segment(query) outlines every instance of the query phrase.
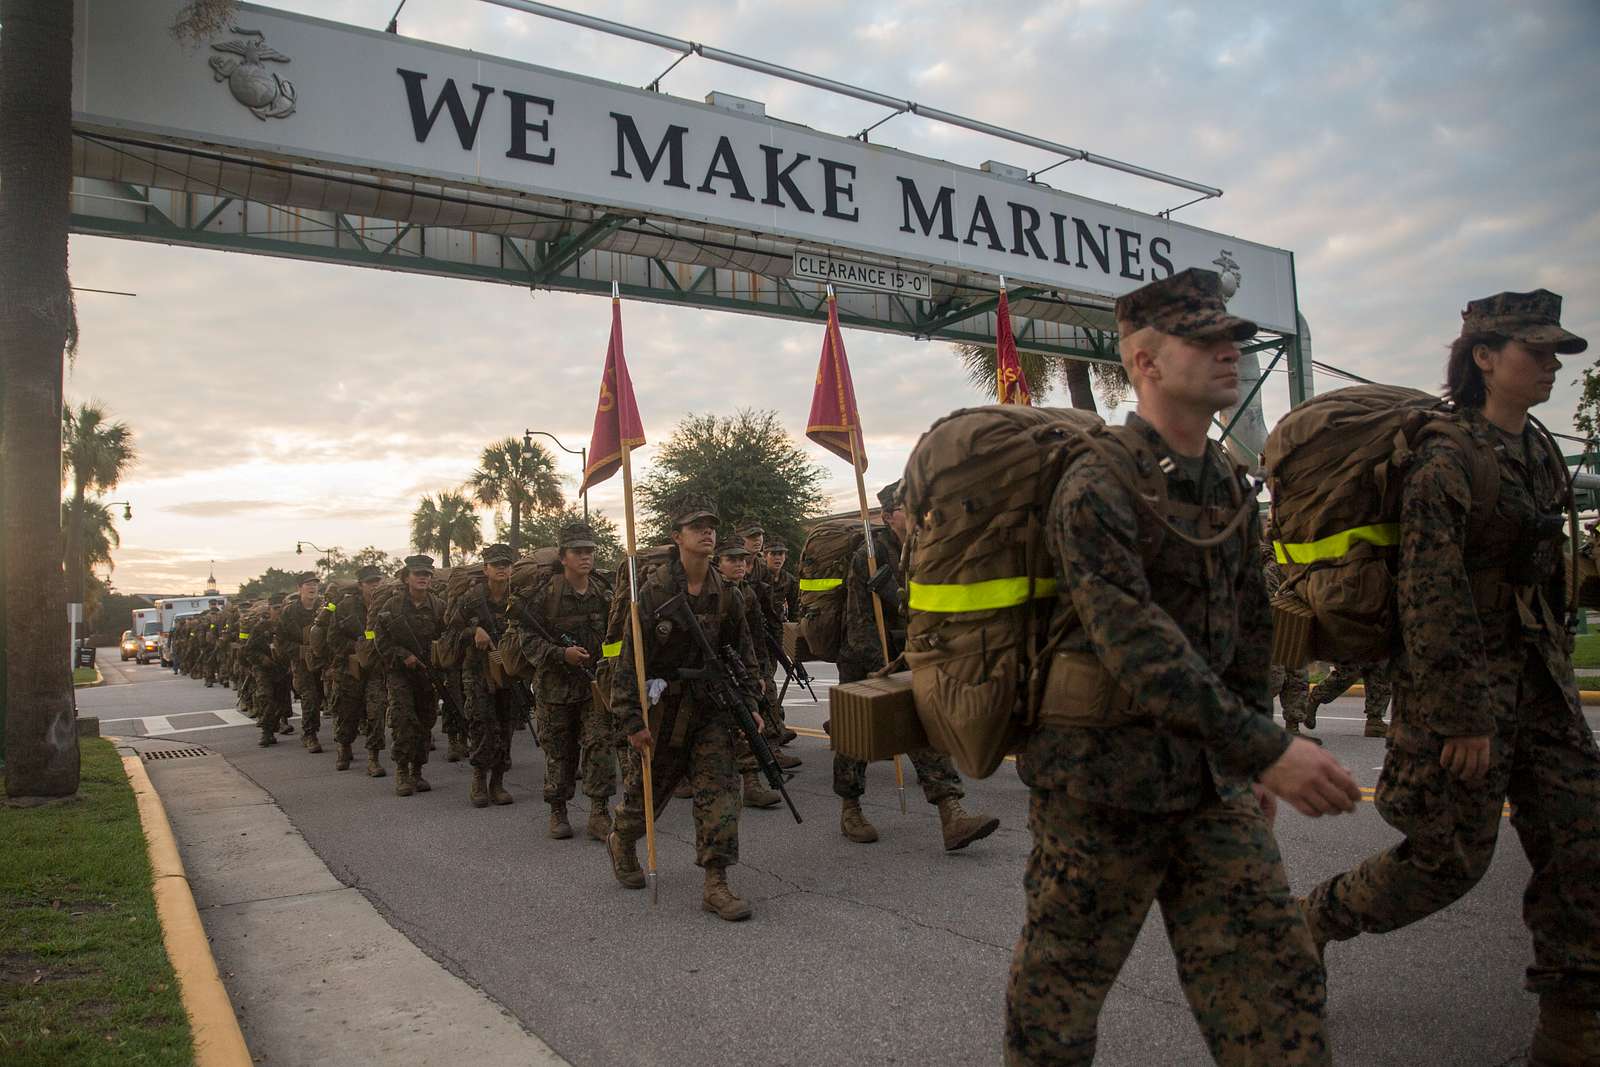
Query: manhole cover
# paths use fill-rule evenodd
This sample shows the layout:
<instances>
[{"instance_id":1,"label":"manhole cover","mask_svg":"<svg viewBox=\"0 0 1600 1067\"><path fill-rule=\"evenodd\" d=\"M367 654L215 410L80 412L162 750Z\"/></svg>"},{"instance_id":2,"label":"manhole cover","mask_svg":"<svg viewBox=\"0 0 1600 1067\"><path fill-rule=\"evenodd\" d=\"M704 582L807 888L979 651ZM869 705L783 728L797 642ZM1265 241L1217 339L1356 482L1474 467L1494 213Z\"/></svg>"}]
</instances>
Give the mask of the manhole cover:
<instances>
[{"instance_id":1,"label":"manhole cover","mask_svg":"<svg viewBox=\"0 0 1600 1067\"><path fill-rule=\"evenodd\" d=\"M205 748L186 748L184 749L173 749L145 751L142 757L147 761L203 756L211 754Z\"/></svg>"}]
</instances>

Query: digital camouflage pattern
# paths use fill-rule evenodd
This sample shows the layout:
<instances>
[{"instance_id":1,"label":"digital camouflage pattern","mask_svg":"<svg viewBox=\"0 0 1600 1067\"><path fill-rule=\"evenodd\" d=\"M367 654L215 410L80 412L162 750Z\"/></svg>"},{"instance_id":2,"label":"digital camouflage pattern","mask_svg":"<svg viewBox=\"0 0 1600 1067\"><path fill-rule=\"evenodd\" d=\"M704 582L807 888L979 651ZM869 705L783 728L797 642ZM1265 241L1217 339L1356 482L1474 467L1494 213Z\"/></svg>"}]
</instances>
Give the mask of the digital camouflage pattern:
<instances>
[{"instance_id":1,"label":"digital camouflage pattern","mask_svg":"<svg viewBox=\"0 0 1600 1067\"><path fill-rule=\"evenodd\" d=\"M1329 703L1343 694L1358 681L1363 683L1365 717L1370 721L1382 722L1394 694L1387 664L1372 663L1368 664L1340 664L1334 666L1327 677L1311 690L1310 699L1314 708Z\"/></svg>"},{"instance_id":2,"label":"digital camouflage pattern","mask_svg":"<svg viewBox=\"0 0 1600 1067\"><path fill-rule=\"evenodd\" d=\"M1309 694L1309 679L1305 666L1290 668L1274 663L1269 667L1268 690L1269 707L1274 698L1281 704L1285 725L1298 728L1305 720ZM1263 570L1265 589L1269 602L1280 590L1285 579L1281 567L1278 563L1269 540L1263 536L1257 548Z\"/></svg>"},{"instance_id":3,"label":"digital camouflage pattern","mask_svg":"<svg viewBox=\"0 0 1600 1067\"><path fill-rule=\"evenodd\" d=\"M698 683L676 680L676 670L702 666L702 655L690 636L656 615L661 605L680 592L686 594L690 608L714 647L731 646L753 674L757 665L740 598L711 566L699 595L687 595L687 577L675 550L667 563L649 574L639 592L639 609L648 675L668 682L659 702L650 709L649 722L654 740L652 768L656 815L665 809L678 782L687 778L693 790L693 809L696 828L696 862L701 866L729 866L738 860L738 821L743 796L734 754L735 723L696 691ZM639 703L631 627L625 632L612 689L612 707L620 734L625 737L644 729L646 719ZM624 765L622 799L614 825L619 840L630 850L644 831L641 761L630 747ZM760 694L751 690L745 696L756 701Z\"/></svg>"},{"instance_id":4,"label":"digital camouflage pattern","mask_svg":"<svg viewBox=\"0 0 1600 1067\"><path fill-rule=\"evenodd\" d=\"M1066 651L1092 652L1137 704L1129 720L1079 726L1045 721L1028 738L1019 764L1029 787L1033 846L1026 874L1027 919L1014 951L1007 1002L1006 1055L1012 1064L1086 1064L1092 1061L1098 1012L1153 902L1161 904L1189 1002L1215 1058L1222 1063L1330 1063L1322 1022L1325 979L1310 936L1297 916L1270 828L1248 784L1282 755L1291 738L1274 722L1267 688L1271 622L1255 523L1208 551L1167 534L1147 571L1140 547L1141 526L1154 525L1105 458L1091 451L1072 465L1057 488L1048 513L1047 537L1063 596L1055 631ZM1174 459L1158 432L1134 414L1128 424L1168 466L1169 521L1192 536L1214 532L1235 512L1235 472L1215 445L1202 460Z\"/></svg>"},{"instance_id":5,"label":"digital camouflage pattern","mask_svg":"<svg viewBox=\"0 0 1600 1067\"><path fill-rule=\"evenodd\" d=\"M616 792L617 775L615 726L607 709L596 706L591 682L584 671L566 663L564 648L518 620L525 613L535 619L554 637L564 633L590 653L591 664L599 664L610 605L610 588L594 574L582 594L573 588L560 571L539 587L516 595L508 635L519 647L524 660L537 671L535 694L540 743L546 757L544 801L570 801L576 794L580 769L585 796L602 803ZM567 547L593 547L590 527L573 523L562 532Z\"/></svg>"},{"instance_id":6,"label":"digital camouflage pattern","mask_svg":"<svg viewBox=\"0 0 1600 1067\"><path fill-rule=\"evenodd\" d=\"M1115 304L1115 318L1128 334L1148 326L1177 337L1196 338L1228 336L1236 340L1247 340L1257 333L1257 324L1230 314L1227 310L1219 273L1201 268L1189 268L1118 298Z\"/></svg>"},{"instance_id":7,"label":"digital camouflage pattern","mask_svg":"<svg viewBox=\"0 0 1600 1067\"><path fill-rule=\"evenodd\" d=\"M421 766L427 762L427 742L437 718L438 703L426 672L432 642L444 632L444 603L436 594L428 593L421 605L415 604L408 592L402 592L377 614L374 626L377 652L382 663L387 701L388 724L392 737L394 758L400 765ZM421 666L412 669L405 666L407 654L416 654Z\"/></svg>"},{"instance_id":8,"label":"digital camouflage pattern","mask_svg":"<svg viewBox=\"0 0 1600 1067\"><path fill-rule=\"evenodd\" d=\"M486 615L501 634L509 624L512 595L508 585L505 598L495 601L486 583L462 597L446 624L455 631L462 650L461 682L469 763L474 767L486 771L505 771L509 766L510 747L516 724L509 688L495 688L489 669L489 651L476 647L475 636L478 627L484 627L492 637L495 631L483 626Z\"/></svg>"},{"instance_id":9,"label":"digital camouflage pattern","mask_svg":"<svg viewBox=\"0 0 1600 1067\"><path fill-rule=\"evenodd\" d=\"M1323 1028L1324 976L1309 933L1290 894L1275 838L1254 799L1247 794L1187 811L1153 814L1075 799L1065 790L1035 790L1030 797L1029 821L1034 843L1026 870L1027 926L1015 950L1007 996L1006 1060L1013 1065L1087 1065L1093 1061L1100 1008L1141 928L1152 901L1159 903L1188 1002L1215 1061L1225 1065L1287 1065L1332 1063Z\"/></svg>"},{"instance_id":10,"label":"digital camouflage pattern","mask_svg":"<svg viewBox=\"0 0 1600 1067\"><path fill-rule=\"evenodd\" d=\"M1464 334L1489 333L1532 344L1552 344L1560 354L1576 354L1587 350L1587 340L1562 328L1559 323L1562 297L1544 288L1527 293L1503 292L1487 298L1471 301L1462 313Z\"/></svg>"},{"instance_id":11,"label":"digital camouflage pattern","mask_svg":"<svg viewBox=\"0 0 1600 1067\"><path fill-rule=\"evenodd\" d=\"M1474 409L1462 419L1476 445L1494 450L1501 479L1493 513L1469 524L1472 507L1467 461L1454 441L1432 437L1420 448L1403 490L1397 583L1403 653L1395 662L1396 702L1375 803L1384 819L1407 836L1403 842L1315 888L1307 903L1313 930L1333 940L1397 929L1446 907L1472 888L1492 859L1505 800L1533 872L1524 900L1524 919L1532 934L1535 957L1525 984L1533 992L1600 1008L1600 753L1581 713L1565 628L1563 575L1553 539L1529 538L1537 516L1558 510L1561 493L1531 425L1518 439L1499 432ZM1463 783L1439 766L1442 747L1450 737L1485 735L1491 737L1491 764L1485 780Z\"/></svg>"},{"instance_id":12,"label":"digital camouflage pattern","mask_svg":"<svg viewBox=\"0 0 1600 1067\"><path fill-rule=\"evenodd\" d=\"M885 665L870 590L866 547L864 543L853 553L846 581L846 598L838 668L840 683L859 681ZM886 630L890 637L890 653L898 656L905 632L904 573L900 567L901 541L891 527L875 528L874 548L878 570L889 569L900 595L881 598ZM966 792L949 756L929 748L907 753L927 801L934 805L947 798L963 798ZM855 800L864 795L867 763L835 752L833 760L833 792L844 800Z\"/></svg>"}]
</instances>

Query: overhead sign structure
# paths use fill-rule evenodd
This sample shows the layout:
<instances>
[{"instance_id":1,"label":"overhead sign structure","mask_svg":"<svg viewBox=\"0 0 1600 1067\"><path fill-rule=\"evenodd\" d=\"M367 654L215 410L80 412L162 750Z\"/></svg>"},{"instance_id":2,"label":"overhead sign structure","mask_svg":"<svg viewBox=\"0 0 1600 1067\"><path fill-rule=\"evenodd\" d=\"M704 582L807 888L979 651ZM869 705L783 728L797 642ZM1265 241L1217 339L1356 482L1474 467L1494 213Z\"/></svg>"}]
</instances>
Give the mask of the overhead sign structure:
<instances>
[{"instance_id":1,"label":"overhead sign structure","mask_svg":"<svg viewBox=\"0 0 1600 1067\"><path fill-rule=\"evenodd\" d=\"M906 286L931 273L1009 278L1037 289L1105 300L1192 265L1222 270L1237 289L1231 308L1277 332L1294 334L1296 319L1292 257L1288 252L1024 182L775 120L402 37L243 4L233 32L194 52L170 36L171 0L77 0L74 128L234 150L262 159L298 161L488 192L553 198L637 217L686 221L831 251L810 263L824 272L860 259L862 286L912 296L922 295L865 266L877 259L903 264ZM796 261L792 276L820 278Z\"/></svg>"},{"instance_id":2,"label":"overhead sign structure","mask_svg":"<svg viewBox=\"0 0 1600 1067\"><path fill-rule=\"evenodd\" d=\"M927 299L933 295L932 279L929 274L909 272L900 268L854 262L811 251L797 250L793 258L793 277L844 287L857 287Z\"/></svg>"}]
</instances>

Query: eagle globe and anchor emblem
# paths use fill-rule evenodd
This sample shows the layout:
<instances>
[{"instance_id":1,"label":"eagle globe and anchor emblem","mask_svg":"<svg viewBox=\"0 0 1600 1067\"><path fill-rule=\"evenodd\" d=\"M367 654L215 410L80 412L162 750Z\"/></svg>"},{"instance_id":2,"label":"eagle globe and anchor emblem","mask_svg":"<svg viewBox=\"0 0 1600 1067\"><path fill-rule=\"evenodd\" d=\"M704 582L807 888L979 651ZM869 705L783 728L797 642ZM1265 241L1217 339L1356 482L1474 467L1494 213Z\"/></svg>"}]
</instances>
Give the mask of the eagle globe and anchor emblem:
<instances>
[{"instance_id":1,"label":"eagle globe and anchor emblem","mask_svg":"<svg viewBox=\"0 0 1600 1067\"><path fill-rule=\"evenodd\" d=\"M264 62L289 63L291 58L266 45L263 31L243 29L234 25L231 32L244 40L233 40L211 45L213 50L228 54L211 56L208 60L216 81L226 81L234 98L248 109L261 121L271 118L284 118L294 113L296 106L296 93L292 83L266 68Z\"/></svg>"},{"instance_id":2,"label":"eagle globe and anchor emblem","mask_svg":"<svg viewBox=\"0 0 1600 1067\"><path fill-rule=\"evenodd\" d=\"M1222 294L1225 300L1232 298L1242 286L1242 269L1229 250L1222 249L1219 256L1210 262L1216 267L1220 276Z\"/></svg>"}]
</instances>

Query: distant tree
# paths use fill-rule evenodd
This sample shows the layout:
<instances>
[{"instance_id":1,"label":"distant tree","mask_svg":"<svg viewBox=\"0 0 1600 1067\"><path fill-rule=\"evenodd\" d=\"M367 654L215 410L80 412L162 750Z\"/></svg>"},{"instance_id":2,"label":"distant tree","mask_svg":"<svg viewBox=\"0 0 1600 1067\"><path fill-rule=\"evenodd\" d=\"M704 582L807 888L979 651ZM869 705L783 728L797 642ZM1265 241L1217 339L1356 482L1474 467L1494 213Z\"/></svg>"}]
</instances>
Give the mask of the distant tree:
<instances>
[{"instance_id":1,"label":"distant tree","mask_svg":"<svg viewBox=\"0 0 1600 1067\"><path fill-rule=\"evenodd\" d=\"M553 456L538 443L529 444L518 438L508 437L483 449L478 467L469 478L466 487L478 503L495 509L504 504L509 513L506 541L514 551L521 552L523 519L548 510L559 510L564 504Z\"/></svg>"},{"instance_id":2,"label":"distant tree","mask_svg":"<svg viewBox=\"0 0 1600 1067\"><path fill-rule=\"evenodd\" d=\"M761 521L770 536L780 536L794 546L802 539L802 521L822 511L824 500L819 488L826 472L813 463L781 425L775 411L745 409L727 417L691 414L680 422L666 442L657 449L649 471L636 488L647 518L642 545L666 542L670 536L671 511L678 500L690 492L714 500L724 524L750 519Z\"/></svg>"},{"instance_id":3,"label":"distant tree","mask_svg":"<svg viewBox=\"0 0 1600 1067\"><path fill-rule=\"evenodd\" d=\"M372 546L367 546L351 556L336 547L317 560L316 568L323 579L354 579L361 567L376 566L386 575L393 575L400 568L400 561L387 553Z\"/></svg>"},{"instance_id":4,"label":"distant tree","mask_svg":"<svg viewBox=\"0 0 1600 1067\"><path fill-rule=\"evenodd\" d=\"M560 529L569 523L585 521L580 509L571 504L559 511L545 512L534 516L524 527L528 549L556 546ZM601 511L592 511L587 521L594 531L597 544L596 567L609 570L614 569L623 552L622 538L617 524ZM502 537L503 523L497 519L497 535Z\"/></svg>"},{"instance_id":5,"label":"distant tree","mask_svg":"<svg viewBox=\"0 0 1600 1067\"><path fill-rule=\"evenodd\" d=\"M411 542L419 552L439 552L442 567L451 567L451 548L456 545L469 554L482 544L482 530L477 513L466 497L459 492L441 491L435 498L424 495L413 514L411 524Z\"/></svg>"},{"instance_id":6,"label":"distant tree","mask_svg":"<svg viewBox=\"0 0 1600 1067\"><path fill-rule=\"evenodd\" d=\"M98 646L115 645L120 639L121 632L131 627L131 610L138 608L150 608L154 603L148 598L118 592L109 578L94 582L100 588L97 594L92 588L91 597L97 600L97 610L90 616L93 633L91 639Z\"/></svg>"},{"instance_id":7,"label":"distant tree","mask_svg":"<svg viewBox=\"0 0 1600 1067\"><path fill-rule=\"evenodd\" d=\"M104 565L109 571L114 570L113 549L120 546L120 536L115 526L112 514L103 501L96 499L69 499L62 502L63 530L75 528L80 530L82 557L75 563L70 557L70 545L64 543L63 551L69 571L80 566L90 575L89 589L94 588L93 567Z\"/></svg>"},{"instance_id":8,"label":"distant tree","mask_svg":"<svg viewBox=\"0 0 1600 1067\"><path fill-rule=\"evenodd\" d=\"M1019 349L1018 356L1035 402L1040 403L1047 399L1057 379L1067 387L1070 405L1081 410L1098 411L1094 396L1097 391L1108 409L1114 410L1127 395L1128 381L1120 363L1076 359L1044 355ZM992 403L995 397L996 353L994 346L959 343L954 346L972 384Z\"/></svg>"},{"instance_id":9,"label":"distant tree","mask_svg":"<svg viewBox=\"0 0 1600 1067\"><path fill-rule=\"evenodd\" d=\"M239 588L238 597L242 600L255 599L265 597L277 600L284 594L297 590L298 572L285 570L270 566L262 575L242 583Z\"/></svg>"},{"instance_id":10,"label":"distant tree","mask_svg":"<svg viewBox=\"0 0 1600 1067\"><path fill-rule=\"evenodd\" d=\"M114 488L136 457L131 430L126 423L110 421L102 407L85 402L75 409L63 407L63 475L71 480L72 494L69 508L63 517L72 524L68 527L67 571L69 595L75 599L87 589L89 571L86 562L88 550L84 540L92 533L78 521L92 517L85 500L90 491L104 491ZM74 551L70 546L82 546Z\"/></svg>"},{"instance_id":11,"label":"distant tree","mask_svg":"<svg viewBox=\"0 0 1600 1067\"><path fill-rule=\"evenodd\" d=\"M1582 376L1575 384L1581 385L1581 392L1573 420L1575 429L1586 438L1593 439L1600 438L1600 358L1594 364L1584 369Z\"/></svg>"}]
</instances>

